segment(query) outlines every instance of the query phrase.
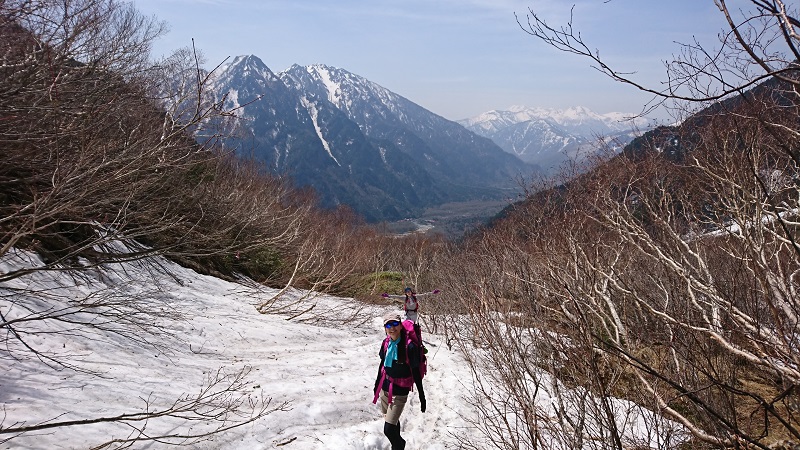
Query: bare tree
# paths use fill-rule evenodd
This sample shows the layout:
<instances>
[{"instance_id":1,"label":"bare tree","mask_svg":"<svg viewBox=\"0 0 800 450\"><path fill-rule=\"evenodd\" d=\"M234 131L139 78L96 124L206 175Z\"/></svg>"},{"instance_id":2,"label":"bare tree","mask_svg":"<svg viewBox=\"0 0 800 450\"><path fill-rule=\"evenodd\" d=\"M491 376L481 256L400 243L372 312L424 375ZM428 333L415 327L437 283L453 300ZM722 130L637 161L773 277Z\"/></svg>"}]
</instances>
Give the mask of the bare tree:
<instances>
[{"instance_id":1,"label":"bare tree","mask_svg":"<svg viewBox=\"0 0 800 450\"><path fill-rule=\"evenodd\" d=\"M717 49L704 49L698 42L683 46L679 55L666 63L669 78L662 88L641 85L628 73L607 65L571 25L554 28L532 10L521 26L532 35L562 50L590 58L596 68L610 77L656 95L656 103L667 100L683 102L684 121L681 126L656 130L618 156L600 160L594 169L554 184L555 188L535 192L500 224L464 244L457 254L437 264L446 294L465 300L459 308L459 330L448 329L449 339L465 348L476 382L475 403L486 442L470 447L521 448L791 448L800 442L797 410L798 362L798 300L795 280L800 257L797 242L798 104L796 10L784 1L752 1L750 10L732 11L724 0L714 2L729 25ZM464 333L463 317L469 317L469 331Z\"/></svg>"},{"instance_id":2,"label":"bare tree","mask_svg":"<svg viewBox=\"0 0 800 450\"><path fill-rule=\"evenodd\" d=\"M165 353L174 334L168 316L179 320L181 315L149 294L131 296L115 288L131 282L117 263L135 261L154 272L153 280L166 274L153 255L164 255L207 272L259 274L270 270L268 263L234 267L234 254L249 262L252 255L285 250L298 240L310 204L291 200L293 190L281 178L265 176L260 167L216 150L214 132L199 145L192 133L229 114L206 96L208 79L195 52L180 52L166 64L154 65L149 61L149 45L164 29L162 24L137 12L130 4L107 0L14 1L0 2L0 179L0 258L9 261L23 248L40 256L19 264L4 265L0 275L1 358L11 364L32 358L47 366L91 373L68 354L45 351L33 343L32 335L85 336L110 333ZM148 408L116 416L67 421L0 425L4 441L31 431L55 427L72 428L92 423L128 424L131 438L113 444L119 448L150 439L181 444L251 422L283 407L263 398L252 398L241 386L247 370L211 377L198 395L189 395L162 409ZM30 276L50 272L68 273L75 285L91 284L97 276L110 286L81 298L65 298L54 291L33 289L26 283ZM202 432L180 432L174 435L145 432L145 426L160 418L183 419L178 427L197 422L206 424ZM193 73L191 89L175 90L170 96L155 88L178 71Z\"/></svg>"}]
</instances>

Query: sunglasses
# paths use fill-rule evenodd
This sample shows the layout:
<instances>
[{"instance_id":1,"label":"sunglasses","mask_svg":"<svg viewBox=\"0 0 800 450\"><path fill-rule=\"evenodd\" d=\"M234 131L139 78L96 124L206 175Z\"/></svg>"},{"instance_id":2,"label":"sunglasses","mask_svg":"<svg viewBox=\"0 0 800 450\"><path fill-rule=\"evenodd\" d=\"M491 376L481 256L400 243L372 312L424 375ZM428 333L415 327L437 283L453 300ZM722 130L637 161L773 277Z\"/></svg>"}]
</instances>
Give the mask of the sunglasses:
<instances>
[{"instance_id":1,"label":"sunglasses","mask_svg":"<svg viewBox=\"0 0 800 450\"><path fill-rule=\"evenodd\" d=\"M385 328L389 329L400 325L400 322L398 321L390 321L392 322L388 322L385 324Z\"/></svg>"}]
</instances>

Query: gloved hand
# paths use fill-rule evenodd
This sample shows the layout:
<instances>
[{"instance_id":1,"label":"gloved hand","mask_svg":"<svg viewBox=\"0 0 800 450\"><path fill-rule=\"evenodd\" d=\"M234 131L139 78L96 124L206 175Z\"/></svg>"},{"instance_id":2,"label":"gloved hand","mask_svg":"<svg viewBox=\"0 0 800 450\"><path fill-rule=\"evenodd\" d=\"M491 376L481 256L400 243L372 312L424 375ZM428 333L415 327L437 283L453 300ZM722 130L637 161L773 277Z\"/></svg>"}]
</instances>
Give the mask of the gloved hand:
<instances>
[{"instance_id":1,"label":"gloved hand","mask_svg":"<svg viewBox=\"0 0 800 450\"><path fill-rule=\"evenodd\" d=\"M437 294L441 291L437 289L436 289L431 293L436 294Z\"/></svg>"},{"instance_id":2,"label":"gloved hand","mask_svg":"<svg viewBox=\"0 0 800 450\"><path fill-rule=\"evenodd\" d=\"M387 293L383 293L382 292L381 297L388 298L389 296L389 294Z\"/></svg>"},{"instance_id":3,"label":"gloved hand","mask_svg":"<svg viewBox=\"0 0 800 450\"><path fill-rule=\"evenodd\" d=\"M423 414L426 410L426 399L424 394L421 394L420 397L420 401L421 411Z\"/></svg>"}]
</instances>

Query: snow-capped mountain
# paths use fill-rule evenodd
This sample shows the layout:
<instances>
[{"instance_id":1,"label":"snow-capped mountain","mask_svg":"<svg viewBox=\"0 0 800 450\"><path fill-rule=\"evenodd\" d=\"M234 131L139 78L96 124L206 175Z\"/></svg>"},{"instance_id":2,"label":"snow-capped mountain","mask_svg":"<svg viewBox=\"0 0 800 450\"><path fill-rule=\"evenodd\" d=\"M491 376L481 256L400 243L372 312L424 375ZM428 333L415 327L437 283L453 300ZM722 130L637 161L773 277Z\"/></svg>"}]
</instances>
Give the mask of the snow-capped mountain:
<instances>
[{"instance_id":1,"label":"snow-capped mountain","mask_svg":"<svg viewBox=\"0 0 800 450\"><path fill-rule=\"evenodd\" d=\"M500 148L490 140L477 135L364 78L341 69L322 65L304 66L295 65L280 73L273 73L257 56L238 56L213 76L213 89L228 108L238 107L239 135L225 142L240 154L262 161L273 171L291 175L296 184L313 186L326 206L348 205L369 220L392 220L415 215L424 207L454 201L464 201L482 197L503 198L513 186L514 177L521 172L530 172L532 168Z\"/></svg>"},{"instance_id":2,"label":"snow-capped mountain","mask_svg":"<svg viewBox=\"0 0 800 450\"><path fill-rule=\"evenodd\" d=\"M509 126L534 120L547 120L563 128L568 132L579 135L591 135L592 133L604 135L629 130L633 128L647 126L647 120L642 118L629 119L632 114L614 112L605 114L598 114L585 107L579 106L563 110L537 107L513 106L506 110L493 110L474 117L457 121L468 128L481 130L485 133L490 133L498 131Z\"/></svg>"},{"instance_id":3,"label":"snow-capped mountain","mask_svg":"<svg viewBox=\"0 0 800 450\"><path fill-rule=\"evenodd\" d=\"M491 139L506 151L529 163L536 164L549 171L555 170L569 160L578 161L597 150L600 137L607 141L611 139L622 146L633 139L639 131L647 127L648 121L643 118L629 119L630 114L618 113L598 114L584 107L575 107L563 110L514 106L506 110L494 110L458 122L469 130Z\"/></svg>"},{"instance_id":4,"label":"snow-capped mountain","mask_svg":"<svg viewBox=\"0 0 800 450\"><path fill-rule=\"evenodd\" d=\"M481 139L457 124L433 113L405 98L371 81L342 69L323 65L300 66L296 64L280 74L285 83L299 91L326 98L360 127L363 133L371 138L391 142L399 149L424 165L426 171L461 185L464 176L475 177L487 186L503 185L521 169L520 161L503 154L491 141Z\"/></svg>"}]
</instances>

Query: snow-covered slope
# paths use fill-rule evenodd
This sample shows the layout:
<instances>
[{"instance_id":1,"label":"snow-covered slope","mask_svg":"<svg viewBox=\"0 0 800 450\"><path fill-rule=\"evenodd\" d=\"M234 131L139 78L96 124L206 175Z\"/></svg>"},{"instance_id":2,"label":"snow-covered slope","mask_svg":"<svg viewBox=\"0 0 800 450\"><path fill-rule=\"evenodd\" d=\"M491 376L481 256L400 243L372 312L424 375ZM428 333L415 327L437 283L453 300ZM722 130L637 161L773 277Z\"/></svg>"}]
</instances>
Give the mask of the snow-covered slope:
<instances>
[{"instance_id":1,"label":"snow-covered slope","mask_svg":"<svg viewBox=\"0 0 800 450\"><path fill-rule=\"evenodd\" d=\"M255 421L196 441L180 437L214 430L214 424L167 417L129 423L146 429L148 435L172 435L159 441L134 443L132 448L174 448L166 442L194 449L263 450L281 447L309 450L321 449L386 450L389 446L383 434L383 419L378 406L372 404L372 391L379 363L378 352L385 334L379 317L395 307L360 304L352 299L327 296L303 291L289 291L276 298L277 290L230 282L199 274L159 258L80 273L36 272L0 284L0 310L18 334L7 334L0 355L3 359L0 393L3 409L0 430L26 425L87 420L169 408L177 399L195 396L220 375L242 374L230 399L242 398L246 404L266 399L273 412ZM441 337L427 331L424 314L421 319L428 348L428 373L424 381L428 410L421 414L417 395L413 392L400 421L408 449L440 450L459 447L456 439L470 442L478 448L491 448L474 425L479 420L473 405L471 372L461 353L449 349ZM116 422L49 428L17 435L2 434L0 449L86 449L114 439L137 437L130 426ZM644 432L652 418L626 413L617 425L639 443L655 440ZM13 250L0 259L0 273L42 264L33 254ZM113 311L121 314L113 321L79 325L90 303L102 308L101 301L118 305ZM555 405L543 382L534 401L546 413ZM119 323L140 318L141 330L132 334L119 333ZM56 313L62 320L22 321L43 312ZM541 438L556 443L558 434L550 435L544 426ZM130 307L147 304L150 315ZM625 401L610 400L627 412ZM266 305L265 314L258 313L254 305ZM54 365L55 360L69 363L73 368ZM35 358L31 350L54 359ZM85 306L77 311L74 302L82 300ZM24 337L25 348L15 336Z\"/></svg>"},{"instance_id":2,"label":"snow-covered slope","mask_svg":"<svg viewBox=\"0 0 800 450\"><path fill-rule=\"evenodd\" d=\"M9 319L19 310L10 308L9 292L18 288L37 289L36 295L53 308L69 308L65 302L90 295L146 296L163 309L164 319L157 324L169 328L175 335L155 337L142 335L137 338L160 342L161 350L109 333L85 333L70 323L51 323L51 329L72 330L64 334L28 334L30 326L18 325L31 346L69 361L80 369L100 372L101 377L48 365L16 347L14 362L5 350L0 392L4 410L3 425L109 417L142 410L149 401L151 411L166 406L183 395L196 395L206 381L220 370L229 375L249 367L241 388L246 398L269 398L274 408L286 402L286 406L254 422L191 445L192 449L256 450L273 448L289 441L295 449L381 449L386 447L380 408L370 402L379 360L377 355L384 333L379 316L393 308L365 306L348 299L325 296L302 298L307 292L292 291L273 304L268 314L258 314L254 305L270 300L278 291L232 283L202 275L160 259L156 265L126 264L118 269L91 273L75 279L64 273L37 274L0 285L0 306ZM429 372L425 380L428 412L421 414L417 397L413 395L401 420L408 448L445 449L450 441L449 430L468 433L460 414L469 414L464 390L458 387L464 381L464 362L459 354L440 344L440 337L427 333L426 340L430 341ZM113 438L125 438L132 430L126 426L105 423L52 429L29 433L0 445L1 449L87 449ZM195 431L209 428L172 419L152 419L148 426L149 433L185 432L187 424ZM2 271L36 261L31 254L19 253L0 262ZM313 310L290 320L286 319L314 305Z\"/></svg>"}]
</instances>

